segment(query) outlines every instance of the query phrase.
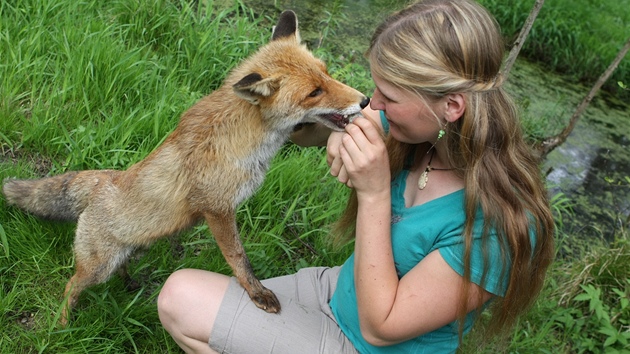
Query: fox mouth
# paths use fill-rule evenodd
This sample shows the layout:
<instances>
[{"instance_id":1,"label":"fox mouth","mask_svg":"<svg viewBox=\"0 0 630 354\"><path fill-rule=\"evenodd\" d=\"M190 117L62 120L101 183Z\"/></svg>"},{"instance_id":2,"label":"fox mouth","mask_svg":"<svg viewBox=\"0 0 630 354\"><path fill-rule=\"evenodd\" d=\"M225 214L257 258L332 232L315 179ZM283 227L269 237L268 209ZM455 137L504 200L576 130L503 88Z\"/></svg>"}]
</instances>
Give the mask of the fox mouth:
<instances>
[{"instance_id":1,"label":"fox mouth","mask_svg":"<svg viewBox=\"0 0 630 354\"><path fill-rule=\"evenodd\" d=\"M331 128L337 128L342 131L347 125L351 123L358 114L347 114L331 113L318 115L324 120L329 122L333 125Z\"/></svg>"}]
</instances>

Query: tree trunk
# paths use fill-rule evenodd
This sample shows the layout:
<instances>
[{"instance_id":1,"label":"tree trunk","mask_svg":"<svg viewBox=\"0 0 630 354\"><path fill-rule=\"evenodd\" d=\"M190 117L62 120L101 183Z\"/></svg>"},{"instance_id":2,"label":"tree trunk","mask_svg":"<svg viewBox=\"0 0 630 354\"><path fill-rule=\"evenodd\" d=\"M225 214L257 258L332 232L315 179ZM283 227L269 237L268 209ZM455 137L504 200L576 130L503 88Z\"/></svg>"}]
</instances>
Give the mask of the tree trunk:
<instances>
[{"instance_id":1,"label":"tree trunk","mask_svg":"<svg viewBox=\"0 0 630 354\"><path fill-rule=\"evenodd\" d=\"M535 4L531 11L516 40L504 64L504 67L502 71L502 80L506 81L513 65L529 33L538 14L544 3L544 0L536 0Z\"/></svg>"}]
</instances>

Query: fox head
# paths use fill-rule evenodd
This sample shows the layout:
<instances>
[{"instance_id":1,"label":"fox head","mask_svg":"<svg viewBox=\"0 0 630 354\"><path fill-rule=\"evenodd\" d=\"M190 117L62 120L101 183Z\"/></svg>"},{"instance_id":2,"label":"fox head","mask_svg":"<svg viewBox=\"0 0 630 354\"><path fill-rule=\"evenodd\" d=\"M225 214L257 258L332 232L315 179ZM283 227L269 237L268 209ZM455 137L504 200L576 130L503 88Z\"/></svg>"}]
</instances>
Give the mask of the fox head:
<instances>
[{"instance_id":1,"label":"fox head","mask_svg":"<svg viewBox=\"0 0 630 354\"><path fill-rule=\"evenodd\" d=\"M358 91L334 79L328 74L325 64L300 43L297 16L293 11L287 10L282 13L273 31L271 41L261 48L234 71L232 75L232 87L237 96L254 105L258 106L264 119L273 124L282 125L281 129L290 129L302 123L321 123L334 130L341 131L352 121L369 102L369 98Z\"/></svg>"}]
</instances>

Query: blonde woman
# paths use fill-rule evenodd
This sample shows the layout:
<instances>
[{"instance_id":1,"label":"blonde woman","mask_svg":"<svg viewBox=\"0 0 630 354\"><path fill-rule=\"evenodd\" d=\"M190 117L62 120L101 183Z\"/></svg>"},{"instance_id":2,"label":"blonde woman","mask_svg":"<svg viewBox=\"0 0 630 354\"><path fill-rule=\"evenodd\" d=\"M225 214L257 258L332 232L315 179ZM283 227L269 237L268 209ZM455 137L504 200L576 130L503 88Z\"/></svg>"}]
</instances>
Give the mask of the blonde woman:
<instances>
[{"instance_id":1,"label":"blonde woman","mask_svg":"<svg viewBox=\"0 0 630 354\"><path fill-rule=\"evenodd\" d=\"M492 316L489 334L507 329L528 309L540 291L553 254L553 220L537 162L522 138L516 109L501 85L500 67L503 57L503 44L494 18L473 0L427 0L416 3L388 17L376 30L367 53L376 89L363 117L348 125L344 133L331 133L315 126L296 132L292 140L299 144L312 144L316 133L327 139L328 159L333 176L353 189L352 199L338 226L339 233L355 237L355 251L341 267L302 269L298 273L263 281L281 299L281 314L269 314L256 308L233 279L216 273L196 270L179 270L168 279L157 301L161 320L174 339L186 352L270 353L454 353L482 310L488 308Z\"/></svg>"}]
</instances>

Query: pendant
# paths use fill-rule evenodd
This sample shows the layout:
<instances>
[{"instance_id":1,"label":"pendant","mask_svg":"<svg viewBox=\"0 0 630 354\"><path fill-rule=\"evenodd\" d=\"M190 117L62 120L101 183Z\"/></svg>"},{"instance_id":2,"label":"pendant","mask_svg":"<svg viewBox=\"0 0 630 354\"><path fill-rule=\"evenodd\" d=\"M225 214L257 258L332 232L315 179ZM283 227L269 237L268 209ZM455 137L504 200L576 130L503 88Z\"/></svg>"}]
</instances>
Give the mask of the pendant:
<instances>
[{"instance_id":1,"label":"pendant","mask_svg":"<svg viewBox=\"0 0 630 354\"><path fill-rule=\"evenodd\" d=\"M425 188L428 181L428 175L429 169L427 168L420 176L418 182L418 187L421 191L422 190Z\"/></svg>"}]
</instances>

